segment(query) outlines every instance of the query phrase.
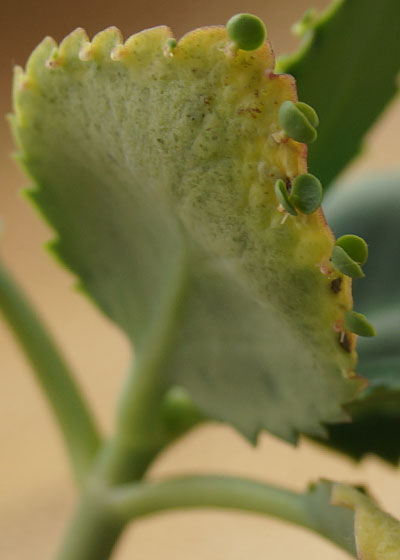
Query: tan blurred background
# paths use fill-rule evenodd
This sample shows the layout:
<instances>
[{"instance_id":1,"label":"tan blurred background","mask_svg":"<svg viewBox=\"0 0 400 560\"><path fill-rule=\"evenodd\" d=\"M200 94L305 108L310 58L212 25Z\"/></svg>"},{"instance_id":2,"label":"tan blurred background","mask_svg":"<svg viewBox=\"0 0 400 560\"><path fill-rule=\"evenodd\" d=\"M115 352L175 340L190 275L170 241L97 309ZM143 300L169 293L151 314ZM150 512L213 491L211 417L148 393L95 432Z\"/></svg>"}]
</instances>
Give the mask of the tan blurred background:
<instances>
[{"instance_id":1,"label":"tan blurred background","mask_svg":"<svg viewBox=\"0 0 400 560\"><path fill-rule=\"evenodd\" d=\"M58 434L41 394L33 382L29 369L10 335L0 320L0 559L5 560L44 560L52 558L75 502L75 492ZM16 192L28 183L10 157L13 148L7 124L2 117L0 125L0 216L6 227L0 250L1 256L15 274L48 323L78 374L81 384L89 395L94 410L106 432L112 428L112 410L129 357L129 350L123 337L79 295L71 290L71 277L49 258L40 247L51 234ZM125 37L144 28L160 24L169 24L177 37L194 27L224 23L234 13L248 11L263 17L277 54L292 50L298 41L289 33L290 25L309 7L324 8L327 0L268 0L226 1L174 0L154 2L117 0L96 2L71 0L62 4L55 1L3 0L0 7L0 116L10 111L11 72L14 64L24 64L30 51L48 33L58 41L77 26L85 27L90 35L110 25L118 25ZM297 450L266 435L255 450L229 428L221 426L202 427L169 450L153 467L152 476L185 472L227 472L285 484L295 489L303 489L307 482L322 477L367 483L388 510L400 517L399 478L395 471L374 458L365 459L360 467L346 459L303 441ZM127 532L115 556L116 560L127 560L131 558L213 560L224 558L232 560L307 559L342 560L345 554L313 535L268 519L244 514L205 511L166 514L138 523ZM349 170L353 175L378 167L394 168L399 165L400 105L397 100L373 130L363 158Z\"/></svg>"}]
</instances>

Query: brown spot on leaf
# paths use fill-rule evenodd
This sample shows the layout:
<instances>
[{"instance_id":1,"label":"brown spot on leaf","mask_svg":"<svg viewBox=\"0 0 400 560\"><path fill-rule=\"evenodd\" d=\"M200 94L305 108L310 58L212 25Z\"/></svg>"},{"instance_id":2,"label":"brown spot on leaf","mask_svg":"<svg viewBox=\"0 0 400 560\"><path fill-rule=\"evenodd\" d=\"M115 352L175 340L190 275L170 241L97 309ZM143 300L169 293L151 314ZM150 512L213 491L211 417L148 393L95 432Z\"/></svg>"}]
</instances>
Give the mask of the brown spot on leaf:
<instances>
[{"instance_id":1,"label":"brown spot on leaf","mask_svg":"<svg viewBox=\"0 0 400 560\"><path fill-rule=\"evenodd\" d=\"M248 107L246 108L242 108L238 109L237 113L239 114L243 114L246 113L253 117L253 118L257 118L257 114L261 114L261 109L260 109L257 107Z\"/></svg>"},{"instance_id":2,"label":"brown spot on leaf","mask_svg":"<svg viewBox=\"0 0 400 560\"><path fill-rule=\"evenodd\" d=\"M333 279L330 285L332 292L336 294L340 292L341 287L342 283L342 277L338 277L338 278Z\"/></svg>"}]
</instances>

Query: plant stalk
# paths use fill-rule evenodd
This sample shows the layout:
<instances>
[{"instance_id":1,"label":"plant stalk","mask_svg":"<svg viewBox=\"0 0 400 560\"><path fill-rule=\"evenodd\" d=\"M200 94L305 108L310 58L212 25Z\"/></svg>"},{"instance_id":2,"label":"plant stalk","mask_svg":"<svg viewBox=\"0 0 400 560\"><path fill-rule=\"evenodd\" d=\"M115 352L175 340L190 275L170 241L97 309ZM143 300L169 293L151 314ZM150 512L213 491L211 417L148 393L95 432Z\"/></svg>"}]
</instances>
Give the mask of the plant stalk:
<instances>
[{"instance_id":1,"label":"plant stalk","mask_svg":"<svg viewBox=\"0 0 400 560\"><path fill-rule=\"evenodd\" d=\"M97 490L85 494L82 498L65 538L64 544L56 560L107 560L110 556L115 545L126 523L114 515L113 515L107 503L102 501L99 496L100 492Z\"/></svg>"},{"instance_id":2,"label":"plant stalk","mask_svg":"<svg viewBox=\"0 0 400 560\"><path fill-rule=\"evenodd\" d=\"M175 439L177 435L169 431L165 423L163 404L168 387L162 375L164 364L173 343L179 318L183 291L185 290L187 277L184 258L182 258L176 274L171 280L160 303L159 312L147 332L143 344L137 349L135 363L122 393L117 412L116 431L114 438L104 445L92 470L90 479L69 529L57 560L104 560L108 559L117 540L127 521L115 511L109 500L112 491L124 484L141 479L154 459L163 448ZM99 537L101 544L96 541Z\"/></svg>"},{"instance_id":3,"label":"plant stalk","mask_svg":"<svg viewBox=\"0 0 400 560\"><path fill-rule=\"evenodd\" d=\"M92 464L100 443L100 436L92 416L71 372L60 352L55 342L31 305L5 267L0 262L0 310L6 319L32 368L46 396L63 435L74 475L79 485L81 486Z\"/></svg>"},{"instance_id":4,"label":"plant stalk","mask_svg":"<svg viewBox=\"0 0 400 560\"><path fill-rule=\"evenodd\" d=\"M216 508L231 509L266 514L306 527L310 526L310 519L304 505L304 500L302 494L266 484L241 478L217 475L196 475L179 477L160 481L127 485L114 490L112 494L112 501L114 509L118 512L122 519L129 520L147 516L161 511L177 509L198 508Z\"/></svg>"},{"instance_id":5,"label":"plant stalk","mask_svg":"<svg viewBox=\"0 0 400 560\"><path fill-rule=\"evenodd\" d=\"M353 556L357 557L353 531L354 519L352 513L330 504L330 490L325 496L325 501L316 502L312 492L298 493L277 486L236 477L216 475L193 475L152 482L142 482L115 489L110 497L114 509L125 522L168 510L195 508L214 508L236 510L267 515L308 529L326 538Z\"/></svg>"}]
</instances>

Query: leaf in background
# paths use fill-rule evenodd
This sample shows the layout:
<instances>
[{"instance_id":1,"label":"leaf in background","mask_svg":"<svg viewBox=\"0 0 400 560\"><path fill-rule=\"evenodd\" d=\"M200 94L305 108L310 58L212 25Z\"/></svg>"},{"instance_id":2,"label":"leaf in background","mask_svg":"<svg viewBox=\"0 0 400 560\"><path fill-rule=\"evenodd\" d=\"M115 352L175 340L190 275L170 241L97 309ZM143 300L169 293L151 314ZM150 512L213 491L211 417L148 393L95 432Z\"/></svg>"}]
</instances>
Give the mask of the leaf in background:
<instances>
[{"instance_id":1,"label":"leaf in background","mask_svg":"<svg viewBox=\"0 0 400 560\"><path fill-rule=\"evenodd\" d=\"M365 134L397 91L396 81L400 71L400 43L399 39L400 5L399 0L381 0L378 5L376 0L336 0L322 16L304 24L304 41L298 53L278 60L278 71L292 74L296 79L298 92L301 100L311 105L319 115L318 141L309 146L309 167L311 172L318 176L325 188L361 150Z\"/></svg>"},{"instance_id":2,"label":"leaf in background","mask_svg":"<svg viewBox=\"0 0 400 560\"><path fill-rule=\"evenodd\" d=\"M367 315L376 328L377 336L372 339L360 339L357 348L359 355L357 371L368 379L369 385L355 402L348 407L355 421L352 425L330 426L330 441L341 449L358 458L369 452L373 452L393 462L397 462L400 456L400 443L398 435L400 428L400 250L399 246L400 232L400 175L388 175L375 175L349 186L337 186L331 190L324 204L324 209L336 236L350 232L364 238L369 246L369 257L364 269L366 277L353 283L355 309Z\"/></svg>"},{"instance_id":3,"label":"leaf in background","mask_svg":"<svg viewBox=\"0 0 400 560\"><path fill-rule=\"evenodd\" d=\"M37 185L28 194L59 235L52 246L59 257L79 278L84 289L100 308L127 333L140 356L155 324L169 316L168 349L162 374L166 386L183 386L206 416L231 423L252 441L263 428L294 442L299 431L315 435L325 433L321 423L346 420L341 404L354 398L361 384L354 376L353 335L346 352L332 326L351 308L350 279L344 276L340 293L333 293L329 278L319 270L328 260L335 242L321 212L282 219L274 189L275 180L283 179L287 184L306 170L304 146L292 140L277 141L279 105L296 95L292 78L273 74L275 63L268 44L253 52L240 51L233 57L224 28L205 28L186 35L173 49L169 48L170 30L161 26L132 36L123 47L118 30L111 28L97 35L90 45L83 30L76 30L57 48L53 40L47 38L30 57L25 74L20 68L16 73L14 130L21 150L21 160Z\"/></svg>"}]
</instances>

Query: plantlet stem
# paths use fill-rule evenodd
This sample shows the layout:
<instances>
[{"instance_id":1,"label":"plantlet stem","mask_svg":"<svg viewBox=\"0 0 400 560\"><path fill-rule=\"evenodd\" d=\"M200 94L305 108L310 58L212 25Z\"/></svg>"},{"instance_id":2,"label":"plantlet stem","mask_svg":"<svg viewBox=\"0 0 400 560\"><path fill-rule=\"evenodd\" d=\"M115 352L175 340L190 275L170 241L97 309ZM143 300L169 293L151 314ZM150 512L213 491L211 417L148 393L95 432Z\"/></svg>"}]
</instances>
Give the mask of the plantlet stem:
<instances>
[{"instance_id":1,"label":"plantlet stem","mask_svg":"<svg viewBox=\"0 0 400 560\"><path fill-rule=\"evenodd\" d=\"M0 262L0 310L3 314L32 367L53 411L63 435L74 474L78 484L82 484L92 464L100 443L100 437L92 417L77 385L56 344L24 295L3 265Z\"/></svg>"}]
</instances>

